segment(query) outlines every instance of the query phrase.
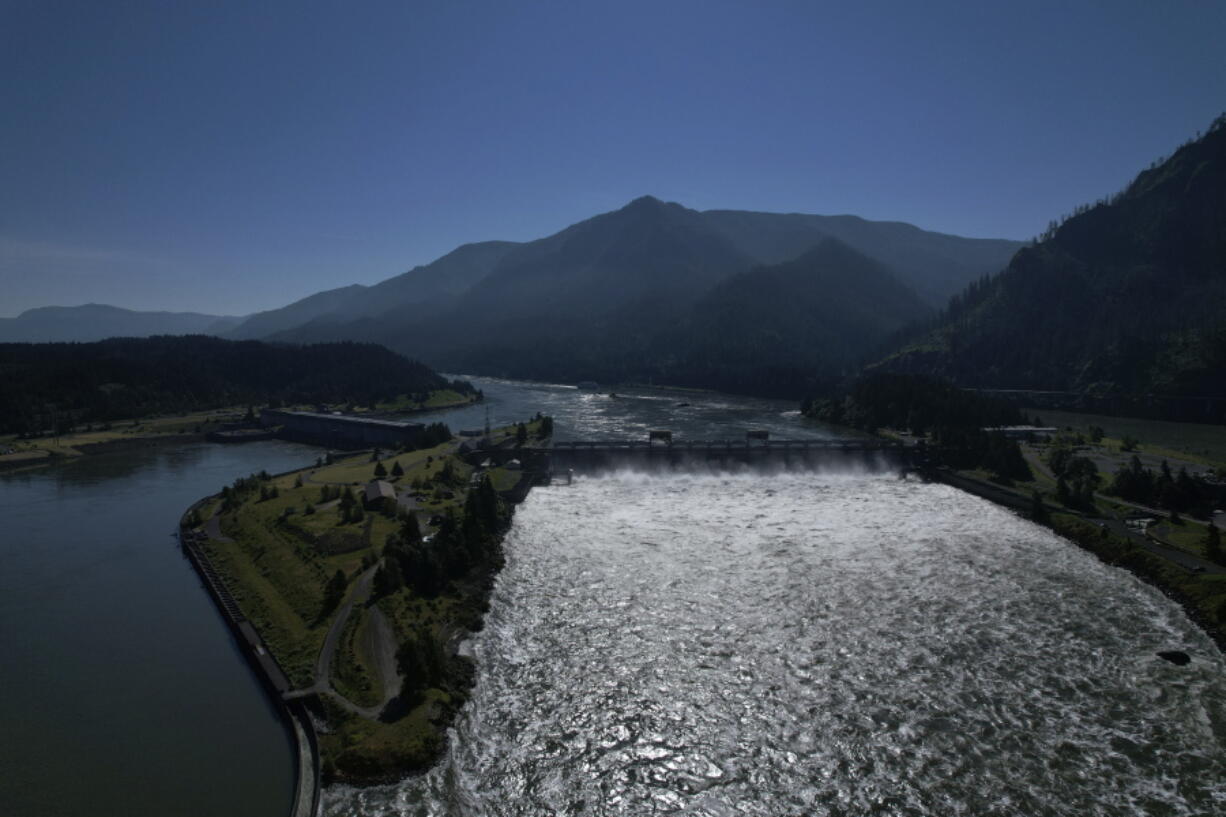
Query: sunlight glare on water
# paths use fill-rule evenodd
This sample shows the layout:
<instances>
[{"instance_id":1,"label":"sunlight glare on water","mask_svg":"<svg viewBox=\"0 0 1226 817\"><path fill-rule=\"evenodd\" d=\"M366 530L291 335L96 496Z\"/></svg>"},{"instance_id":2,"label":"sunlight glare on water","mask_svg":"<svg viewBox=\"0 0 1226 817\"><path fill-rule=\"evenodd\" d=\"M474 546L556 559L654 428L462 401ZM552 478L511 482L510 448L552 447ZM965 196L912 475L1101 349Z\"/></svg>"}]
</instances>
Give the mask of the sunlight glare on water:
<instances>
[{"instance_id":1,"label":"sunlight glare on water","mask_svg":"<svg viewBox=\"0 0 1226 817\"><path fill-rule=\"evenodd\" d=\"M1221 655L1175 604L1120 570L1109 567L1041 528L952 488L871 474L685 475L655 477L625 472L534 491L517 513L485 630L472 640L479 675L472 699L458 718L446 759L427 775L384 788L331 790L327 813L335 815L942 815L1203 815L1226 812L1226 683ZM1155 658L1156 649L1185 648L1195 660L1180 668Z\"/></svg>"}]
</instances>

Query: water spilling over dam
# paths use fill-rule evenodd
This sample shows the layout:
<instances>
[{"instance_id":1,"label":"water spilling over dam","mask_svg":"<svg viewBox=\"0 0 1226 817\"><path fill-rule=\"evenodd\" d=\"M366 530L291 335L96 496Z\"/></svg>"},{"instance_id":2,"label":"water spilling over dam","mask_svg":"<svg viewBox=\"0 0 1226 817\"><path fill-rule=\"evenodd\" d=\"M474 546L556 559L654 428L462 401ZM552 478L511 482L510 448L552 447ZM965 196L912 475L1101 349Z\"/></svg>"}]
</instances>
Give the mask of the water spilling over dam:
<instances>
[{"instance_id":1,"label":"water spilling over dam","mask_svg":"<svg viewBox=\"0 0 1226 817\"><path fill-rule=\"evenodd\" d=\"M634 815L662 813L717 815L964 815L1209 814L1226 807L1226 670L1210 640L1161 594L1035 525L960 491L861 468L802 472L655 476L624 471L534 490L516 516L486 627L467 646L479 662L475 694L456 723L446 760L425 776L370 790L337 789L328 794L329 815ZM1187 649L1193 662L1180 668L1154 657L1157 649Z\"/></svg>"}]
</instances>

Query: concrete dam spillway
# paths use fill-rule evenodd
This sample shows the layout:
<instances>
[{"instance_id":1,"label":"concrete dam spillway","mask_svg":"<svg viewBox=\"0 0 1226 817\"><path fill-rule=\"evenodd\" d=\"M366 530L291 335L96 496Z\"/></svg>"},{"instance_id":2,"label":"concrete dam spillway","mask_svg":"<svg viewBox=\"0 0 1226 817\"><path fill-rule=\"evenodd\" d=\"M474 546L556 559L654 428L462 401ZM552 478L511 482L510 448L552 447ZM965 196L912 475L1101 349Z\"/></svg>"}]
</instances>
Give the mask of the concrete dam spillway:
<instances>
[{"instance_id":1,"label":"concrete dam spillway","mask_svg":"<svg viewBox=\"0 0 1226 817\"><path fill-rule=\"evenodd\" d=\"M764 438L742 440L697 440L669 441L663 444L651 441L564 441L556 443L545 452L553 476L572 472L588 474L605 473L622 469L646 471L762 471L865 468L880 469L907 469L917 464L914 452L887 441L865 439L789 440L772 440Z\"/></svg>"}]
</instances>

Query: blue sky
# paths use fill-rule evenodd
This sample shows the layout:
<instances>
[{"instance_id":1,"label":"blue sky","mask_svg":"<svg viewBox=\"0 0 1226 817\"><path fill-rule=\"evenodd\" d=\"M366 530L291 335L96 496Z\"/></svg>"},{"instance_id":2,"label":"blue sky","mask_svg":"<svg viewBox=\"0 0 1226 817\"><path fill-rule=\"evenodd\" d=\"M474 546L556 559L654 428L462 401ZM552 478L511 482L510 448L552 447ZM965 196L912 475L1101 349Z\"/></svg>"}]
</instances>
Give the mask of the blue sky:
<instances>
[{"instance_id":1,"label":"blue sky","mask_svg":"<svg viewBox=\"0 0 1226 817\"><path fill-rule=\"evenodd\" d=\"M1113 192L1226 110L1226 4L1214 2L645 2L164 2L0 1L0 317L39 305L100 302L135 308L239 314L274 307L324 288L382 280L473 240L537 238L647 193L695 207L854 214L970 236L1028 238L1076 205Z\"/></svg>"}]
</instances>

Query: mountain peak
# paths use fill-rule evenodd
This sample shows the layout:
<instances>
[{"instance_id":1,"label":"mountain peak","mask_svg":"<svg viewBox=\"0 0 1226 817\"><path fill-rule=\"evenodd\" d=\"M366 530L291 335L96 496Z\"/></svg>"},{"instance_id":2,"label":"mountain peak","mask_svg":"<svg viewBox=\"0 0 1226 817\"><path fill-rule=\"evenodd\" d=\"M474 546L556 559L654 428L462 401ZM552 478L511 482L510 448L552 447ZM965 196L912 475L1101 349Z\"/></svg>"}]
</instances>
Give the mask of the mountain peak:
<instances>
[{"instance_id":1,"label":"mountain peak","mask_svg":"<svg viewBox=\"0 0 1226 817\"><path fill-rule=\"evenodd\" d=\"M659 212L669 209L684 209L682 205L674 202L667 202L650 195L644 195L633 200L622 208L622 212Z\"/></svg>"}]
</instances>

